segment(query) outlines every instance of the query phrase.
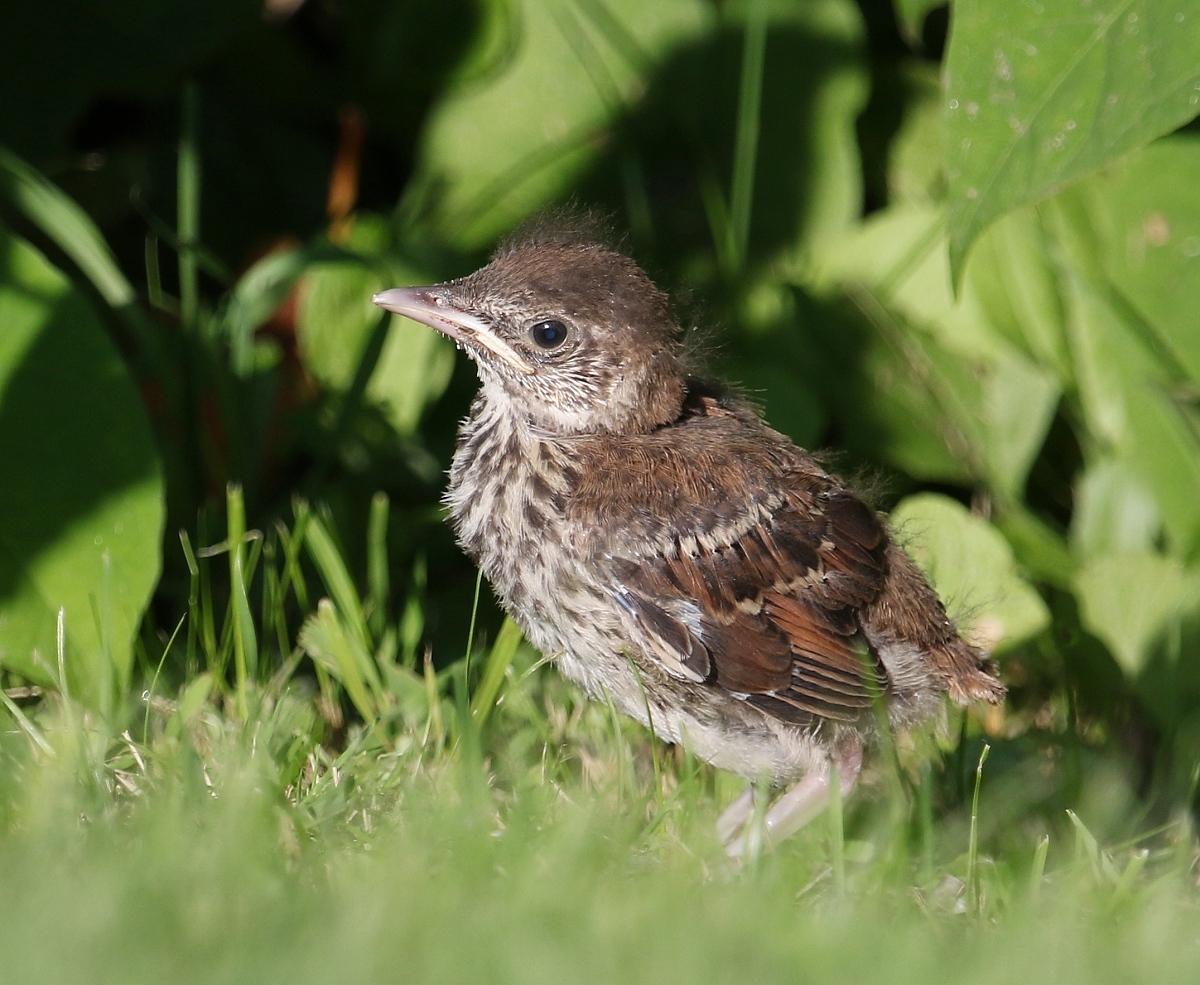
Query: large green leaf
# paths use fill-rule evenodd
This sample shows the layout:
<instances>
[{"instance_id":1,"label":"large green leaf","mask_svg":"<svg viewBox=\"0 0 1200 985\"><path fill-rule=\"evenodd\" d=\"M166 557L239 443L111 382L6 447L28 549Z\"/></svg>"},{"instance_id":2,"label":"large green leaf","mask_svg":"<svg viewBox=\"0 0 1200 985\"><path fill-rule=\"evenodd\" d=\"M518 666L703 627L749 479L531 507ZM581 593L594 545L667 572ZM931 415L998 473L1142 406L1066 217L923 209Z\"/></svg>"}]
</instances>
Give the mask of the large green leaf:
<instances>
[{"instance_id":1,"label":"large green leaf","mask_svg":"<svg viewBox=\"0 0 1200 985\"><path fill-rule=\"evenodd\" d=\"M1186 569L1177 561L1148 553L1124 553L1095 558L1076 577L1083 624L1106 644L1127 675L1136 676L1142 671L1164 631L1200 602L1200 572Z\"/></svg>"},{"instance_id":2,"label":"large green leaf","mask_svg":"<svg viewBox=\"0 0 1200 985\"><path fill-rule=\"evenodd\" d=\"M957 502L939 494L925 493L905 498L891 514L891 523L902 543L929 578L953 616L957 615L967 636L997 651L1010 648L1036 635L1049 625L1049 613L1039 594L1019 576L1011 548L999 532Z\"/></svg>"},{"instance_id":3,"label":"large green leaf","mask_svg":"<svg viewBox=\"0 0 1200 985\"><path fill-rule=\"evenodd\" d=\"M974 240L998 216L1049 195L1066 184L1090 174L1118 156L1178 127L1200 111L1200 11L1193 0L1042 0L1038 3L956 0L946 63L947 109L945 137L949 186L950 257L956 277Z\"/></svg>"},{"instance_id":4,"label":"large green leaf","mask_svg":"<svg viewBox=\"0 0 1200 985\"><path fill-rule=\"evenodd\" d=\"M650 5L636 0L607 0L603 3L577 3L570 0L505 0L515 35L511 56L485 79L474 78L456 88L435 108L422 138L419 159L421 194L431 196L434 224L444 238L466 248L481 246L562 192L604 145L606 126L644 90L653 60L686 38L699 36L711 23L711 9L699 0L658 0Z\"/></svg>"},{"instance_id":5,"label":"large green leaf","mask_svg":"<svg viewBox=\"0 0 1200 985\"><path fill-rule=\"evenodd\" d=\"M1188 134L1170 137L1153 143L1087 183L1085 191L1091 201L1093 225L1102 246L1102 260L1106 273L1151 327L1170 357L1194 384L1200 384L1200 332L1196 316L1200 309L1200 195L1196 194L1200 175L1200 137Z\"/></svg>"},{"instance_id":6,"label":"large green leaf","mask_svg":"<svg viewBox=\"0 0 1200 985\"><path fill-rule=\"evenodd\" d=\"M91 307L38 252L0 227L0 522L0 663L32 679L49 683L57 679L56 614L65 610L65 661L69 688L89 701L101 701L128 682L135 629L159 574L164 496L160 466L146 418L131 378Z\"/></svg>"}]
</instances>

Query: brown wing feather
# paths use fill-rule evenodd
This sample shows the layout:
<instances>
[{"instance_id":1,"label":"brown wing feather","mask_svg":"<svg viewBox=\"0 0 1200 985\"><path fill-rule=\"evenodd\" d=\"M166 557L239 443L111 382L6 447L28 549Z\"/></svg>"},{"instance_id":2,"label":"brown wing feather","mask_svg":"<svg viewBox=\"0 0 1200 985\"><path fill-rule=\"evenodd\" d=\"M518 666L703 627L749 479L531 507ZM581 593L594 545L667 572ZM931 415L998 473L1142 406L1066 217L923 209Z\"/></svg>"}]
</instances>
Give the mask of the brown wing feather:
<instances>
[{"instance_id":1,"label":"brown wing feather","mask_svg":"<svg viewBox=\"0 0 1200 985\"><path fill-rule=\"evenodd\" d=\"M615 568L627 606L644 632L657 637L648 651L661 654L664 645L673 651L664 662L704 674L702 678L789 722L810 723L816 718L854 721L870 706L872 688L864 679L856 610L880 595L886 574L886 536L878 520L864 505L826 479L815 488L810 475L786 476L794 485L771 515L724 544L685 552L677 542L670 556L618 560Z\"/></svg>"}]
</instances>

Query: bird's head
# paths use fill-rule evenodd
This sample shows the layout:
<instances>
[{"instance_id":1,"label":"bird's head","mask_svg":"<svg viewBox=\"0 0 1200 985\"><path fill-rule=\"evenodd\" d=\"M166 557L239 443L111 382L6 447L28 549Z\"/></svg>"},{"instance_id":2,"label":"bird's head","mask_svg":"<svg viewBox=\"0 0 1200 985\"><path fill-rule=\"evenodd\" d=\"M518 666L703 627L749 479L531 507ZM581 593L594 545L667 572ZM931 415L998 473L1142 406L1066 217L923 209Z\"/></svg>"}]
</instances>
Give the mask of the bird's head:
<instances>
[{"instance_id":1,"label":"bird's head","mask_svg":"<svg viewBox=\"0 0 1200 985\"><path fill-rule=\"evenodd\" d=\"M454 340L475 361L484 386L536 426L561 434L645 432L674 419L681 409L685 384L678 327L664 295L635 263L616 251L598 245L539 242L511 248L468 277L433 286L391 289L375 295L374 302L381 307L430 326Z\"/></svg>"}]
</instances>

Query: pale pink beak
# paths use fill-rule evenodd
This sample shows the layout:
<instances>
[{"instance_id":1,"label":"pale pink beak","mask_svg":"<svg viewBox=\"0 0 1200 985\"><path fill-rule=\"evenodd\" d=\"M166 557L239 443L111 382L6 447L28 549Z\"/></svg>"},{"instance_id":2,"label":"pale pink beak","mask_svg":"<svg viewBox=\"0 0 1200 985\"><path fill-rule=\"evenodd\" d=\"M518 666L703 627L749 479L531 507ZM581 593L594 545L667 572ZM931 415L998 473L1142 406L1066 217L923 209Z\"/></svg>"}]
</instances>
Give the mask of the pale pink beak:
<instances>
[{"instance_id":1,"label":"pale pink beak","mask_svg":"<svg viewBox=\"0 0 1200 985\"><path fill-rule=\"evenodd\" d=\"M487 322L458 308L443 297L437 287L411 287L386 290L374 295L373 303L385 309L431 327L458 343L489 352L523 374L530 375L536 373L536 368L497 335Z\"/></svg>"}]
</instances>

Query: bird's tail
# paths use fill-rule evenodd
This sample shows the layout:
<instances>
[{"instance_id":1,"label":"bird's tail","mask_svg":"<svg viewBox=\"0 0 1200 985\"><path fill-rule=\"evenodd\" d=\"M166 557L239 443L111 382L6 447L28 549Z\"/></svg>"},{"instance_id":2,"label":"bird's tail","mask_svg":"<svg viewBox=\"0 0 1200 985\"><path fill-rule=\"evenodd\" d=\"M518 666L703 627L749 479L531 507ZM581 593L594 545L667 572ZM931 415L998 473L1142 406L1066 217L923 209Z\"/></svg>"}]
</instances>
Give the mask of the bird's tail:
<instances>
[{"instance_id":1,"label":"bird's tail","mask_svg":"<svg viewBox=\"0 0 1200 985\"><path fill-rule=\"evenodd\" d=\"M864 612L862 618L864 632L876 647L889 646L915 651L920 654L931 675L940 681L953 700L964 705L980 700L998 704L1007 690L997 676L995 666L988 655L962 638L926 579L902 548L892 542L887 551L888 572L882 592Z\"/></svg>"}]
</instances>

